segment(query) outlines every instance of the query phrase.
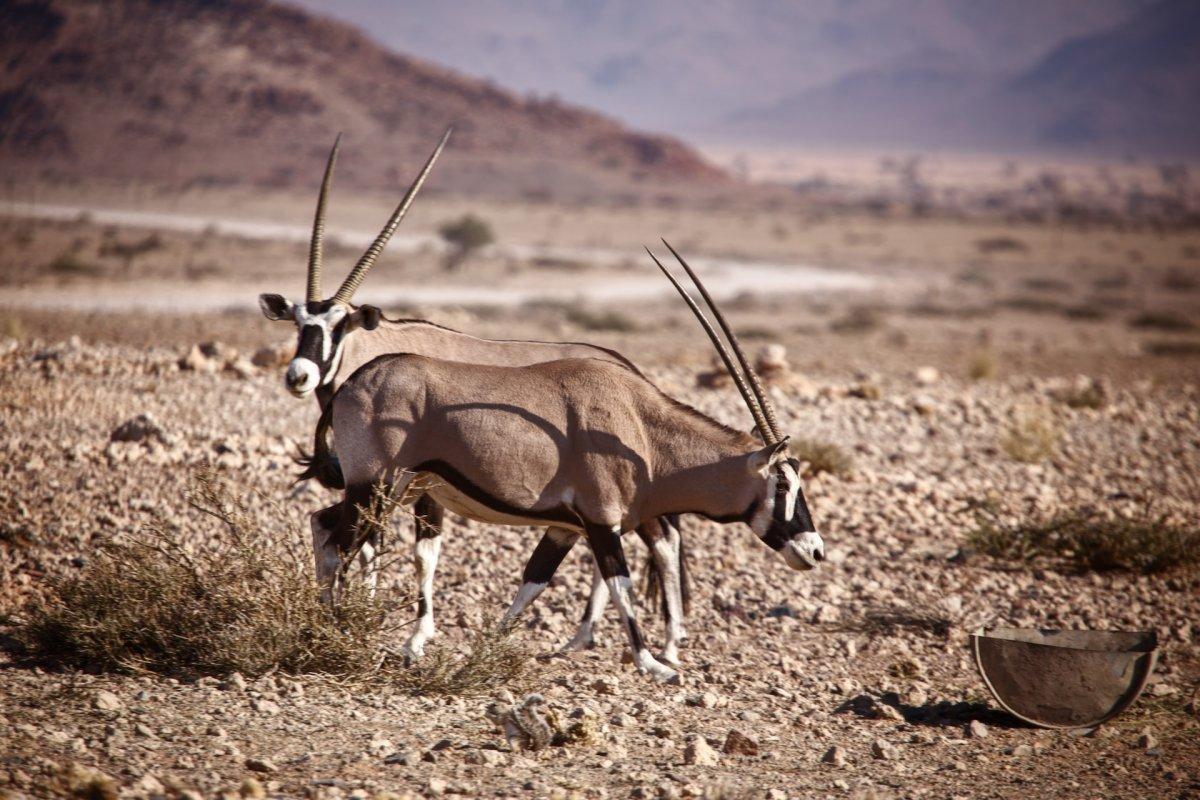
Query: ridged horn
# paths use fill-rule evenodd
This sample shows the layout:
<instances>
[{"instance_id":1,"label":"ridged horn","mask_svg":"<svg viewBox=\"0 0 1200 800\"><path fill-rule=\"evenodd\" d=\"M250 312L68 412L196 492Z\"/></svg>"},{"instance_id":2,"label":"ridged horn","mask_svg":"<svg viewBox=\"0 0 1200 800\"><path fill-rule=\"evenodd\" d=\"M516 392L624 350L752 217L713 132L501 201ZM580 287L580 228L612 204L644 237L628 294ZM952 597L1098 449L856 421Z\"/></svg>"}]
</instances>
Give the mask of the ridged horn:
<instances>
[{"instance_id":1,"label":"ridged horn","mask_svg":"<svg viewBox=\"0 0 1200 800\"><path fill-rule=\"evenodd\" d=\"M678 260L699 291L725 335L739 362L754 394L757 399L771 436L776 442L782 438L772 405L763 388L756 374L745 355L732 329L699 278L682 257L664 238L664 244Z\"/></svg>"},{"instance_id":2,"label":"ridged horn","mask_svg":"<svg viewBox=\"0 0 1200 800\"><path fill-rule=\"evenodd\" d=\"M321 301L321 281L323 265L323 249L326 207L335 165L340 146L341 133L339 133L331 150L327 162L315 212L308 264L306 301Z\"/></svg>"},{"instance_id":3,"label":"ridged horn","mask_svg":"<svg viewBox=\"0 0 1200 800\"><path fill-rule=\"evenodd\" d=\"M769 444L774 442L770 439L771 431L761 410L725 346L704 313L682 285L648 248L644 248L658 267L673 285L690 308L708 335L745 402L753 417L757 426L765 441Z\"/></svg>"},{"instance_id":4,"label":"ridged horn","mask_svg":"<svg viewBox=\"0 0 1200 800\"><path fill-rule=\"evenodd\" d=\"M352 270L334 296L333 301L348 304L353 295L398 227L451 135L452 127L448 127L435 149L391 216L388 222Z\"/></svg>"}]
</instances>

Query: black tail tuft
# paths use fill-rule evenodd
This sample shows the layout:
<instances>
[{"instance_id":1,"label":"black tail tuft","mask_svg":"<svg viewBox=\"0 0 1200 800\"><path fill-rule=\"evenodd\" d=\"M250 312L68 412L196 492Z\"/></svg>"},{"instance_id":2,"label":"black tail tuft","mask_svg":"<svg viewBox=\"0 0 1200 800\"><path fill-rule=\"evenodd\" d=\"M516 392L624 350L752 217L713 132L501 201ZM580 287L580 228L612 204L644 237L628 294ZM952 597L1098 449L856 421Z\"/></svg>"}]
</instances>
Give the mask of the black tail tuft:
<instances>
[{"instance_id":1,"label":"black tail tuft","mask_svg":"<svg viewBox=\"0 0 1200 800\"><path fill-rule=\"evenodd\" d=\"M331 489L345 489L345 481L338 459L332 452L328 443L328 432L331 425L331 415L332 403L328 403L323 411L317 424L314 436L314 452L310 455L300 448L299 455L293 460L300 466L304 468L297 478L296 483L310 479L316 479L323 487Z\"/></svg>"},{"instance_id":2,"label":"black tail tuft","mask_svg":"<svg viewBox=\"0 0 1200 800\"><path fill-rule=\"evenodd\" d=\"M652 603L659 606L664 617L667 615L666 596L662 589L662 577L652 552L647 557L643 572L645 576L643 584L643 591ZM683 611L686 615L690 610L690 602L691 590L685 545L679 515L672 514L665 517L665 523L680 532L679 557L679 576Z\"/></svg>"}]
</instances>

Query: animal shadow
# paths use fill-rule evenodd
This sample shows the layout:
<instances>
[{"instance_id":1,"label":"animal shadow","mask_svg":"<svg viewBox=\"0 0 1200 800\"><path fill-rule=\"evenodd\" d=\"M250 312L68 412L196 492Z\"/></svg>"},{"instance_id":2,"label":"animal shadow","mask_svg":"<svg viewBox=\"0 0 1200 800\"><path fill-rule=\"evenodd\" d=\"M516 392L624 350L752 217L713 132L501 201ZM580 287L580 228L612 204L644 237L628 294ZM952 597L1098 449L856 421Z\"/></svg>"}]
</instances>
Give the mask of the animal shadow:
<instances>
[{"instance_id":1,"label":"animal shadow","mask_svg":"<svg viewBox=\"0 0 1200 800\"><path fill-rule=\"evenodd\" d=\"M843 702L834 711L840 714L851 713L866 719L895 719L897 712L904 722L912 725L936 727L962 726L974 721L1000 728L1029 728L1029 724L1002 710L995 709L985 703L962 700L956 701L942 699L919 706L904 704L895 692L884 692L877 697L864 692ZM883 707L890 707L891 712Z\"/></svg>"}]
</instances>

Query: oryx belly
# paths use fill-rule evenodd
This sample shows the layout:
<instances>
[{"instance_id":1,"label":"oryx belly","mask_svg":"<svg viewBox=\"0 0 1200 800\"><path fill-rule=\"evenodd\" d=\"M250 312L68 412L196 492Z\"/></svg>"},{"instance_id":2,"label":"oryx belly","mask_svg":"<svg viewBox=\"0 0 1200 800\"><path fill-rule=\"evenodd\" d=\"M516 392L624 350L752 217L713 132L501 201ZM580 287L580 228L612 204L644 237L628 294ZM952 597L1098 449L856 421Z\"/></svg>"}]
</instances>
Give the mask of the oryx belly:
<instances>
[{"instance_id":1,"label":"oryx belly","mask_svg":"<svg viewBox=\"0 0 1200 800\"><path fill-rule=\"evenodd\" d=\"M465 494L450 484L433 477L434 485L427 492L437 503L463 517L485 523L520 526L542 526L551 524L555 526L582 532L582 526L567 524L549 514L545 517L539 517L536 510L531 510L530 516L516 515L509 510L501 511L487 505L485 501Z\"/></svg>"}]
</instances>

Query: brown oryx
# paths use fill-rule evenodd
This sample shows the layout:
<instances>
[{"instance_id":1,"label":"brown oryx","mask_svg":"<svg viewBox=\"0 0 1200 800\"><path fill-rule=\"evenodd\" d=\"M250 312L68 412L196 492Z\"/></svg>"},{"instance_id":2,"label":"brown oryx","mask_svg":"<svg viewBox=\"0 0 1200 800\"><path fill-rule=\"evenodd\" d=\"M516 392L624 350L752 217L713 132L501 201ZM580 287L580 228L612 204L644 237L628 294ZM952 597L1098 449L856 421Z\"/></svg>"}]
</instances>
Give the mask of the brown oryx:
<instances>
[{"instance_id":1,"label":"brown oryx","mask_svg":"<svg viewBox=\"0 0 1200 800\"><path fill-rule=\"evenodd\" d=\"M401 498L416 476L433 476L428 491L438 503L467 518L489 523L550 526L526 568L523 585L504 619L513 620L543 589L579 537L586 539L624 621L638 669L664 681L678 676L649 653L638 630L621 536L651 519L692 512L719 522L744 522L793 569L812 569L824 556L824 544L814 528L800 485L798 460L789 456L770 402L728 325L689 266L676 254L729 339L732 357L698 306L661 263L655 260L697 315L733 378L767 444L725 425L667 396L640 374L608 359L572 358L523 366L472 364L402 353L378 356L345 380L321 415L330 422L346 488L344 502L314 515L331 532L326 545L332 559L355 545L363 508L381 482Z\"/></svg>"},{"instance_id":2,"label":"brown oryx","mask_svg":"<svg viewBox=\"0 0 1200 800\"><path fill-rule=\"evenodd\" d=\"M323 410L343 380L368 361L386 353L412 353L452 361L505 366L519 366L571 357L603 359L635 372L633 364L614 351L586 344L481 339L419 319L389 320L374 305L352 306L352 296L397 228L446 143L448 130L384 227L333 296L324 299L321 286L325 212L339 145L336 141L328 158L317 204L310 247L305 302L292 304L276 293L259 296L262 311L271 320L293 320L298 332L297 348L284 376L287 388L296 398L314 395ZM663 656L669 663L678 663L678 645L685 634L682 625L686 602L686 571L678 517L671 515L648 521L637 529L650 550L650 565L663 589L663 606L667 632ZM420 657L426 640L434 634L432 582L440 550L443 507L427 494L418 499L413 510L416 523L416 558L419 586L419 624L405 648L410 657ZM335 552L321 549L340 511L335 508L313 517L313 542L319 578L332 590L339 562ZM593 646L595 626L608 602L608 587L596 570L592 592L576 635L565 645L568 650ZM328 424L318 429L316 454L302 477L314 477L329 488L343 488L336 461L325 444ZM374 584L376 541L368 540L358 555L368 583Z\"/></svg>"}]
</instances>

